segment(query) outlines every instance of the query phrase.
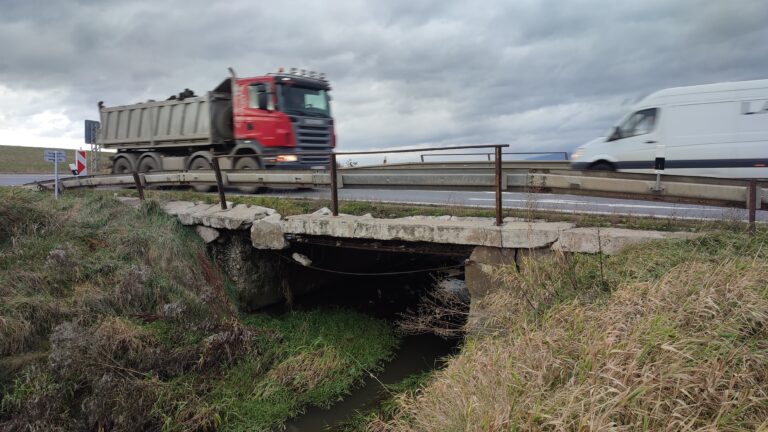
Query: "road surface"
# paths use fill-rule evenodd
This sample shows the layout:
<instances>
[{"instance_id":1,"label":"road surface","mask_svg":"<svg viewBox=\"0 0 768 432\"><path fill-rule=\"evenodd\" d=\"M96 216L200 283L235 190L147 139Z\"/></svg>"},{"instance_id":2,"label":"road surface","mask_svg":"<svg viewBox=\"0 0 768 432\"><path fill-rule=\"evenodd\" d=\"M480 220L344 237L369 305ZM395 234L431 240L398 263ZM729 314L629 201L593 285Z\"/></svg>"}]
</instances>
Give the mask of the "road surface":
<instances>
[{"instance_id":1,"label":"road surface","mask_svg":"<svg viewBox=\"0 0 768 432\"><path fill-rule=\"evenodd\" d=\"M53 174L48 175L44 174L0 174L0 186L9 186L20 185L36 181L46 180L53 179Z\"/></svg>"},{"instance_id":2,"label":"road surface","mask_svg":"<svg viewBox=\"0 0 768 432\"><path fill-rule=\"evenodd\" d=\"M502 192L502 202L504 209L543 210L582 214L612 214L645 217L649 216L666 218L724 220L747 220L747 213L746 209L726 208L708 206L594 197L556 194L530 194L515 192ZM456 191L391 190L339 189L339 200L376 201L380 202L414 204L436 204L448 206L469 206L493 208L495 204L495 192ZM330 198L329 190L316 189L314 190L273 190L266 193L268 195L288 197ZM761 221L768 221L768 211L757 211L756 219Z\"/></svg>"},{"instance_id":3,"label":"road surface","mask_svg":"<svg viewBox=\"0 0 768 432\"><path fill-rule=\"evenodd\" d=\"M556 194L530 194L515 192L503 192L503 208L514 209L546 210L582 214L611 214L644 217L648 216L666 218L718 220L747 220L747 213L745 209L725 208L708 206L594 197ZM459 191L388 190L339 189L340 200L353 200L411 204L434 204L446 206L469 206L493 208L495 197L493 192ZM293 190L271 189L264 195L299 198L330 198L328 189ZM17 185L40 180L51 179L52 175L34 174L0 174L0 186ZM758 211L756 216L758 221L768 221L768 211ZM228 194L237 193L231 190Z\"/></svg>"}]
</instances>

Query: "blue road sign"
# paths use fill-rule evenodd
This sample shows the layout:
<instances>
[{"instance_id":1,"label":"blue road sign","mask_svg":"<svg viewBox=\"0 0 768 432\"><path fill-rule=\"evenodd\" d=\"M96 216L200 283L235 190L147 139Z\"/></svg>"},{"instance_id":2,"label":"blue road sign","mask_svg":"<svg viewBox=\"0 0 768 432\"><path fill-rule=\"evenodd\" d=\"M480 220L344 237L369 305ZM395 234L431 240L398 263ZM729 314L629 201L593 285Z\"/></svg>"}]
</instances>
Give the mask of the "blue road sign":
<instances>
[{"instance_id":1,"label":"blue road sign","mask_svg":"<svg viewBox=\"0 0 768 432\"><path fill-rule=\"evenodd\" d=\"M89 120L85 120L85 133L84 135L85 139L85 143L90 144L95 144L96 140L97 132L100 127L100 123L97 121Z\"/></svg>"}]
</instances>

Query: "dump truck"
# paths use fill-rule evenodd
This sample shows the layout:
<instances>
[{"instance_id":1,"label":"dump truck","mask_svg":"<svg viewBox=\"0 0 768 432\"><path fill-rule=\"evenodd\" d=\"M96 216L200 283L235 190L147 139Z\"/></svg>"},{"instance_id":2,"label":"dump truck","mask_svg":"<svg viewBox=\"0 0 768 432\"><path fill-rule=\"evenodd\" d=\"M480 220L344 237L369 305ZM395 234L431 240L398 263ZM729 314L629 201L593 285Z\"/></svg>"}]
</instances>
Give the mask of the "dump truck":
<instances>
[{"instance_id":1,"label":"dump truck","mask_svg":"<svg viewBox=\"0 0 768 432\"><path fill-rule=\"evenodd\" d=\"M96 141L104 148L118 150L112 159L114 173L148 172L166 170L211 170L213 156L226 156L218 158L222 169L326 169L331 158L326 154L305 155L301 152L328 153L335 147L336 139L330 108L330 86L324 74L293 68L255 77L239 78L230 67L230 76L204 95L196 96L188 89L163 101L150 101L129 105L107 107L99 103L101 127Z\"/></svg>"}]
</instances>

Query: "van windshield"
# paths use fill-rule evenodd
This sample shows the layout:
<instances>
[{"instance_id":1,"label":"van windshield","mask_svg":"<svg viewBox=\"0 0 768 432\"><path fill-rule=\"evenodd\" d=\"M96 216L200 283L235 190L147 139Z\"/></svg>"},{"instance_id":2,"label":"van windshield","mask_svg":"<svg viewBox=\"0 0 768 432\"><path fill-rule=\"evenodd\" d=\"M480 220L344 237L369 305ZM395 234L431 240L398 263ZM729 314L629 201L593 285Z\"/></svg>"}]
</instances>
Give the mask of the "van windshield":
<instances>
[{"instance_id":1,"label":"van windshield","mask_svg":"<svg viewBox=\"0 0 768 432\"><path fill-rule=\"evenodd\" d=\"M326 90L322 89L308 88L291 85L281 85L282 110L286 112L293 112L306 115L315 116L330 117L330 108L328 95Z\"/></svg>"},{"instance_id":2,"label":"van windshield","mask_svg":"<svg viewBox=\"0 0 768 432\"><path fill-rule=\"evenodd\" d=\"M614 139L620 139L639 135L643 135L652 132L656 124L657 108L650 108L635 112L626 118L618 127L619 136Z\"/></svg>"}]
</instances>

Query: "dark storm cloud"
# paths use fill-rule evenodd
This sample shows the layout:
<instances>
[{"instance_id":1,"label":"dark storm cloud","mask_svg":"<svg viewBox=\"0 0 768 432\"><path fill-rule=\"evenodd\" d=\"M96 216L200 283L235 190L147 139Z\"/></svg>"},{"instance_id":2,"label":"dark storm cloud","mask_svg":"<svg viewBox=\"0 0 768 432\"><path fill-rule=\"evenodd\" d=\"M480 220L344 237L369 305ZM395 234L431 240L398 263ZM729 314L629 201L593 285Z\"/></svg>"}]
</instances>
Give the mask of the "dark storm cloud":
<instances>
[{"instance_id":1,"label":"dark storm cloud","mask_svg":"<svg viewBox=\"0 0 768 432\"><path fill-rule=\"evenodd\" d=\"M719 81L765 78L768 67L768 4L764 0L720 1L515 1L462 2L456 1L232 2L186 1L85 1L51 2L5 0L0 18L0 87L42 92L63 110L79 131L81 119L96 116L95 101L119 104L163 98L188 86L200 92L217 84L230 65L243 75L260 74L279 66L307 67L327 72L332 81L341 148L500 142L511 142L517 149L568 150L606 130L637 98L659 88ZM25 116L46 106L38 100L25 107L0 107L14 116Z\"/></svg>"}]
</instances>

